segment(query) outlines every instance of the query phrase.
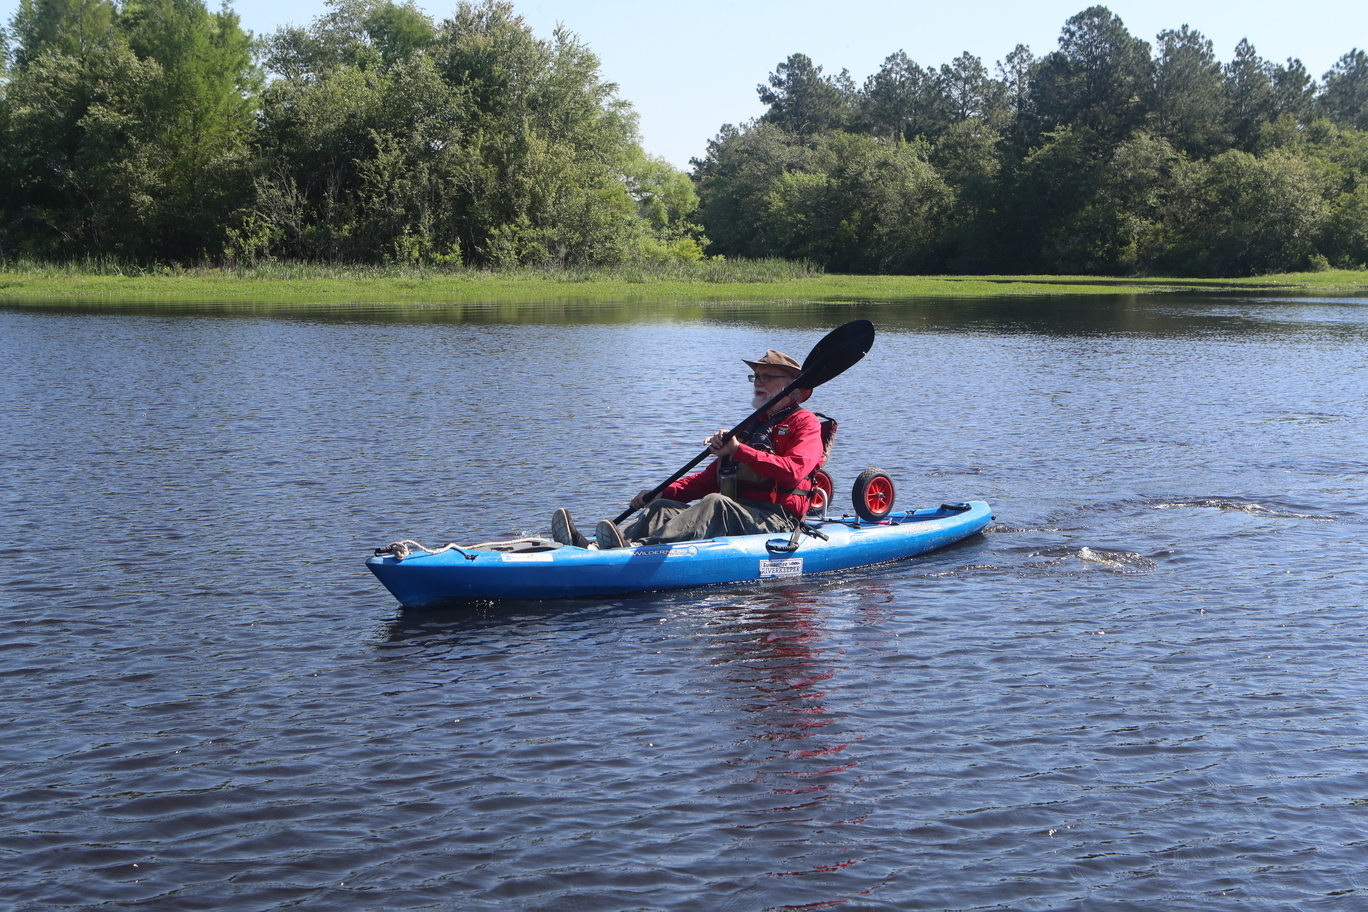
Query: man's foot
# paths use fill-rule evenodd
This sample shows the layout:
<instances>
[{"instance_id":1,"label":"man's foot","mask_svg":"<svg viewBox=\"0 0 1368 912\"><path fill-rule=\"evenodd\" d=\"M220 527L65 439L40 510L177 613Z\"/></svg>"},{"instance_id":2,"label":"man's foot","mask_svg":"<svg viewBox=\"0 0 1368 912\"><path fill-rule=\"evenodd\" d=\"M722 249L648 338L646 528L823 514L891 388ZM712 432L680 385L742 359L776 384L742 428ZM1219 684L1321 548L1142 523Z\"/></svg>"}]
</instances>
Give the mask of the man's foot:
<instances>
[{"instance_id":1,"label":"man's foot","mask_svg":"<svg viewBox=\"0 0 1368 912\"><path fill-rule=\"evenodd\" d=\"M603 520L598 523L596 529L596 540L600 550L606 550L626 547L627 543L616 524L610 520Z\"/></svg>"},{"instance_id":2,"label":"man's foot","mask_svg":"<svg viewBox=\"0 0 1368 912\"><path fill-rule=\"evenodd\" d=\"M588 547L589 541L586 536L579 532L567 510L561 507L553 513L551 522L552 538L561 544L584 548Z\"/></svg>"}]
</instances>

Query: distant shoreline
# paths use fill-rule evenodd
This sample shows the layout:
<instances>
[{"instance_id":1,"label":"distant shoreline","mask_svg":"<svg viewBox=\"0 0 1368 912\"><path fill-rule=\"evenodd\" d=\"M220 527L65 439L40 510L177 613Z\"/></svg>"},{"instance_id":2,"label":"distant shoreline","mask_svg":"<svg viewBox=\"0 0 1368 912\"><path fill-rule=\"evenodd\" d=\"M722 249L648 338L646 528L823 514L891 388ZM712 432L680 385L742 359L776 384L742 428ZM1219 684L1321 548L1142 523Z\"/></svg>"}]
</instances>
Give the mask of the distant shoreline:
<instances>
[{"instance_id":1,"label":"distant shoreline","mask_svg":"<svg viewBox=\"0 0 1368 912\"><path fill-rule=\"evenodd\" d=\"M551 270L523 270L501 273L410 267L374 268L301 265L263 266L246 269L181 269L123 275L61 267L0 270L0 303L247 303L309 305L350 304L421 304L498 302L551 303L579 300L612 301L748 302L845 301L856 299L890 301L928 297L1002 297L1053 295L1142 294L1255 290L1368 295L1368 271L1338 270L1237 279L1109 278L1082 276L941 276L747 275L744 267L735 275L682 274L666 270L609 270L570 273Z\"/></svg>"}]
</instances>

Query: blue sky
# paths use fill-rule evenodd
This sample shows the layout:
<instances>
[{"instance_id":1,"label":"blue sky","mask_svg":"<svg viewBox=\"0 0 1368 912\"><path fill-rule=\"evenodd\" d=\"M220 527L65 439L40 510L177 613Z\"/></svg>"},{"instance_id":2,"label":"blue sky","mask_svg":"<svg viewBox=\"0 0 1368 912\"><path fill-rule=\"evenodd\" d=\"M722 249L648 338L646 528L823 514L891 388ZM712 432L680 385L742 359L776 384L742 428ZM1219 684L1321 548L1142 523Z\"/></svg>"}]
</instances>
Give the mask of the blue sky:
<instances>
[{"instance_id":1,"label":"blue sky","mask_svg":"<svg viewBox=\"0 0 1368 912\"><path fill-rule=\"evenodd\" d=\"M939 66L966 51L981 58L990 69L1020 42L1039 56L1055 49L1063 22L1091 4L1082 0L961 0L957 2L914 0L791 0L784 4L746 0L697 0L671 4L639 0L514 0L515 7L539 36L548 37L558 21L579 35L602 60L602 73L638 111L644 148L685 169L724 123L739 123L763 113L754 88L793 52L807 54L830 75L847 68L858 84L877 70L887 56L901 49L922 66ZM1132 34L1152 42L1159 31L1188 25L1212 40L1218 60L1229 61L1239 40L1247 37L1263 58L1275 61L1297 56L1317 79L1351 48L1368 49L1368 3L1361 0L1300 0L1296 3L1249 0L1119 0L1102 4L1121 17ZM323 0L233 0L245 28L263 35L285 24L305 25L327 10ZM455 7L455 0L422 0L419 5L436 19L446 18ZM0 0L0 13L7 24L18 0Z\"/></svg>"}]
</instances>

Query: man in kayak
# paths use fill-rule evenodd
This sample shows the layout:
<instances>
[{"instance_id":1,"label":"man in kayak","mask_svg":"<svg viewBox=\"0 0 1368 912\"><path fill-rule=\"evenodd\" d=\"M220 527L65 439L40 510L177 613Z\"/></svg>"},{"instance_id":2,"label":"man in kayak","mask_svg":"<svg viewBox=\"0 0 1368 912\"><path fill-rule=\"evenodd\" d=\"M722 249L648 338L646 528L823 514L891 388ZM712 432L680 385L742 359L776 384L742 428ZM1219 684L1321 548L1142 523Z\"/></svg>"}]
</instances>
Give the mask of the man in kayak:
<instances>
[{"instance_id":1,"label":"man in kayak","mask_svg":"<svg viewBox=\"0 0 1368 912\"><path fill-rule=\"evenodd\" d=\"M723 429L704 441L716 459L705 469L667 485L658 498L647 502L650 490L639 491L630 506L643 511L619 527L609 519L599 522L594 536L600 551L638 544L653 544L768 532L789 533L806 513L812 492L812 475L824 461L825 449L819 417L801 406L811 394L811 389L793 391L731 439ZM753 408L763 407L799 375L802 367L790 356L771 349L759 361L742 360L752 368ZM558 509L552 516L553 539L563 544L587 547L590 541L580 533L566 509Z\"/></svg>"}]
</instances>

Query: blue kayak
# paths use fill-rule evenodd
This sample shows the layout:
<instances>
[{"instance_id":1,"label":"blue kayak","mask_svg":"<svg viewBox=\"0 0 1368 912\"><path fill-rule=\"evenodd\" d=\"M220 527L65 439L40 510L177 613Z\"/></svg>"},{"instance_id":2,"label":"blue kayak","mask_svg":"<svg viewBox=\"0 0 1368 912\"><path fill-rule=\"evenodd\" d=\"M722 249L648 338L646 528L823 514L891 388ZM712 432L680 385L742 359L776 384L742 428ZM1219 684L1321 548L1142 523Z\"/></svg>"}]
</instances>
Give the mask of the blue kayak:
<instances>
[{"instance_id":1,"label":"blue kayak","mask_svg":"<svg viewBox=\"0 0 1368 912\"><path fill-rule=\"evenodd\" d=\"M565 546L540 538L465 547L450 545L436 551L400 542L378 551L366 565L403 606L415 608L468 600L569 598L767 581L880 564L931 552L979 532L992 520L990 506L981 500L929 509L890 513L878 523L852 518L817 520L809 525L818 535L802 534L797 539L761 534L605 550Z\"/></svg>"}]
</instances>

